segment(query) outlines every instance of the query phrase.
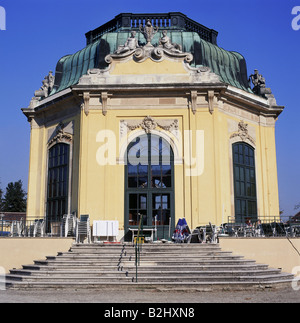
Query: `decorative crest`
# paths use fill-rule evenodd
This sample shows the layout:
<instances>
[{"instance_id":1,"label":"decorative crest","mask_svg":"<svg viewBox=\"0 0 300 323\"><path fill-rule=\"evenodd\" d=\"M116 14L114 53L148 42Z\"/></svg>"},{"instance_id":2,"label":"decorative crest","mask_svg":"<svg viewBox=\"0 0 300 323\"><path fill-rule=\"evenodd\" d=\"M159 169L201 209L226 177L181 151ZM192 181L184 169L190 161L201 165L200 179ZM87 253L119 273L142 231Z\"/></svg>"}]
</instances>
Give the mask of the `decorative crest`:
<instances>
[{"instance_id":1,"label":"decorative crest","mask_svg":"<svg viewBox=\"0 0 300 323\"><path fill-rule=\"evenodd\" d=\"M239 137L240 137L242 141L244 141L249 140L254 146L255 144L255 140L249 135L248 130L248 124L247 124L243 122L245 121L241 120L238 125L238 132L232 134L230 138Z\"/></svg>"},{"instance_id":2,"label":"decorative crest","mask_svg":"<svg viewBox=\"0 0 300 323\"><path fill-rule=\"evenodd\" d=\"M159 40L159 45L155 48L150 42L154 35L158 31L156 31L151 24L152 29L149 27L142 27L145 29L150 28L147 32L148 38L146 38L148 43L144 46L139 46L138 41L135 37L137 32L132 31L130 36L124 45L120 45L116 51L112 54L110 54L105 57L105 61L110 64L115 60L119 61L128 59L132 55L133 59L138 62L141 62L149 58L156 62L168 58L174 59L183 60L187 63L192 62L193 58L193 54L189 53L182 52L181 44L172 43L170 39L167 35L167 31L165 30L163 31L162 36ZM151 23L149 19L150 25Z\"/></svg>"},{"instance_id":3,"label":"decorative crest","mask_svg":"<svg viewBox=\"0 0 300 323\"><path fill-rule=\"evenodd\" d=\"M171 132L177 132L179 128L178 121L177 119L171 120L156 120L152 117L150 116L146 116L142 121L137 123L136 121L132 120L121 120L121 133L123 136L125 132L126 134L126 128L131 131L135 130L136 129L141 128L148 134L152 132L154 130L158 128Z\"/></svg>"},{"instance_id":4,"label":"decorative crest","mask_svg":"<svg viewBox=\"0 0 300 323\"><path fill-rule=\"evenodd\" d=\"M69 134L64 131L65 125L61 122L60 122L56 130L56 135L48 142L48 146L50 146L54 143L68 142L72 142L72 135Z\"/></svg>"}]
</instances>

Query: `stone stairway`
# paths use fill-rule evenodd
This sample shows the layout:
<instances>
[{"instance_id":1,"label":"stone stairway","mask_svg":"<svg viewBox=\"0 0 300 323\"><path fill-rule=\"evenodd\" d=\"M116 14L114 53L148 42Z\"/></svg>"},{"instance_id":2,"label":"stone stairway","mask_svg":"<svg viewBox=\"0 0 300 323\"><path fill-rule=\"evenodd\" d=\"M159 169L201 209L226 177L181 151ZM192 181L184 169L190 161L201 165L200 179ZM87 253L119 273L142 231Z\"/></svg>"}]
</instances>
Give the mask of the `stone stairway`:
<instances>
[{"instance_id":1,"label":"stone stairway","mask_svg":"<svg viewBox=\"0 0 300 323\"><path fill-rule=\"evenodd\" d=\"M7 288L15 289L40 288L93 288L102 290L106 288L113 289L139 289L182 290L243 289L269 287L281 287L291 283L294 275L283 273L278 269L273 269L263 264L258 264L254 261L222 251L218 245L210 244L167 244L143 244L141 253L137 277L135 262L135 249L132 244L116 245L90 244L74 244L67 253L59 253L55 257L49 256L44 260L37 260L31 265L23 265L23 269L13 269L6 277Z\"/></svg>"}]
</instances>

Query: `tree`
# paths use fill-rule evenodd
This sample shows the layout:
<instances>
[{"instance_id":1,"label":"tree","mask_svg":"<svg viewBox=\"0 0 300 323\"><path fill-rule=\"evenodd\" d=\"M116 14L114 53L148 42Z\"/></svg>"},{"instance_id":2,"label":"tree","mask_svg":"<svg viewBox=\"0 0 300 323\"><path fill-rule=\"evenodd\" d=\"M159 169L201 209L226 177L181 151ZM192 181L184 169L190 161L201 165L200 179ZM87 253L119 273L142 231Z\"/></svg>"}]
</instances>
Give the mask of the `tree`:
<instances>
[{"instance_id":1,"label":"tree","mask_svg":"<svg viewBox=\"0 0 300 323\"><path fill-rule=\"evenodd\" d=\"M3 212L3 191L0 187L0 212Z\"/></svg>"},{"instance_id":2,"label":"tree","mask_svg":"<svg viewBox=\"0 0 300 323\"><path fill-rule=\"evenodd\" d=\"M6 193L4 199L3 211L6 212L25 212L26 210L26 203L27 199L26 197L27 195L22 186L23 185L21 180L18 181L14 183L13 182L9 183L6 189Z\"/></svg>"}]
</instances>

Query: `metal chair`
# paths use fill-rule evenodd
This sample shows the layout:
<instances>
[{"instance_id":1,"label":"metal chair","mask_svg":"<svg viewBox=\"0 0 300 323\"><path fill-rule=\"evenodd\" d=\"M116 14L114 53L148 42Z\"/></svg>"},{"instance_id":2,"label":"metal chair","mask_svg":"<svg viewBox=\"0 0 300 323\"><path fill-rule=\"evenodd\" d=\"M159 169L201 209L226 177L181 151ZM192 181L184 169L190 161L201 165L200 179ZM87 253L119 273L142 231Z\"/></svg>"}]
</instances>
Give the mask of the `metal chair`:
<instances>
[{"instance_id":1,"label":"metal chair","mask_svg":"<svg viewBox=\"0 0 300 323\"><path fill-rule=\"evenodd\" d=\"M62 229L61 236L66 237L75 235L76 225L76 215L72 214L65 214L64 216L63 214L62 225Z\"/></svg>"},{"instance_id":2,"label":"metal chair","mask_svg":"<svg viewBox=\"0 0 300 323\"><path fill-rule=\"evenodd\" d=\"M21 237L21 227L19 221L12 221L11 226L10 236L13 237Z\"/></svg>"},{"instance_id":3,"label":"metal chair","mask_svg":"<svg viewBox=\"0 0 300 323\"><path fill-rule=\"evenodd\" d=\"M80 243L81 241L83 242L86 237L88 239L88 243L91 243L91 235L90 220L89 215L81 215L79 220L77 220L76 227L76 243Z\"/></svg>"},{"instance_id":4,"label":"metal chair","mask_svg":"<svg viewBox=\"0 0 300 323\"><path fill-rule=\"evenodd\" d=\"M33 232L33 237L44 237L45 235L45 222L42 218L42 220L40 219L36 219L38 220L35 220Z\"/></svg>"}]
</instances>

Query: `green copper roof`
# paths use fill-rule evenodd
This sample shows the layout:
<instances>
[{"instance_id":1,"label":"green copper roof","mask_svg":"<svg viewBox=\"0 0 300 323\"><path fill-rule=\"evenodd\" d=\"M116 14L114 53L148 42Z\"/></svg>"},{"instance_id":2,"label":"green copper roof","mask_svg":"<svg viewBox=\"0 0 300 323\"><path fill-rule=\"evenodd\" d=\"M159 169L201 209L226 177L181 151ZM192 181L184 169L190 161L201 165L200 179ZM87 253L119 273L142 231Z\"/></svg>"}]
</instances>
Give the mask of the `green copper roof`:
<instances>
[{"instance_id":1,"label":"green copper roof","mask_svg":"<svg viewBox=\"0 0 300 323\"><path fill-rule=\"evenodd\" d=\"M194 58L190 66L194 67L207 66L216 74L220 76L221 81L225 83L247 91L251 92L248 82L246 62L243 56L237 52L227 51L208 41L201 39L198 33L193 32L168 30L168 35L173 43L181 44L183 52L189 52L193 54ZM77 83L82 75L87 74L88 69L97 68L105 69L108 65L104 59L106 55L111 54L117 49L119 45L124 45L127 39L130 35L130 32L112 32L102 35L100 39L90 44L80 51L72 55L65 56L59 60L56 68L55 79L55 84L51 95L67 88ZM146 44L144 36L140 32L136 32L136 37L139 41L140 45ZM162 32L158 32L151 41L154 46L157 45Z\"/></svg>"}]
</instances>

